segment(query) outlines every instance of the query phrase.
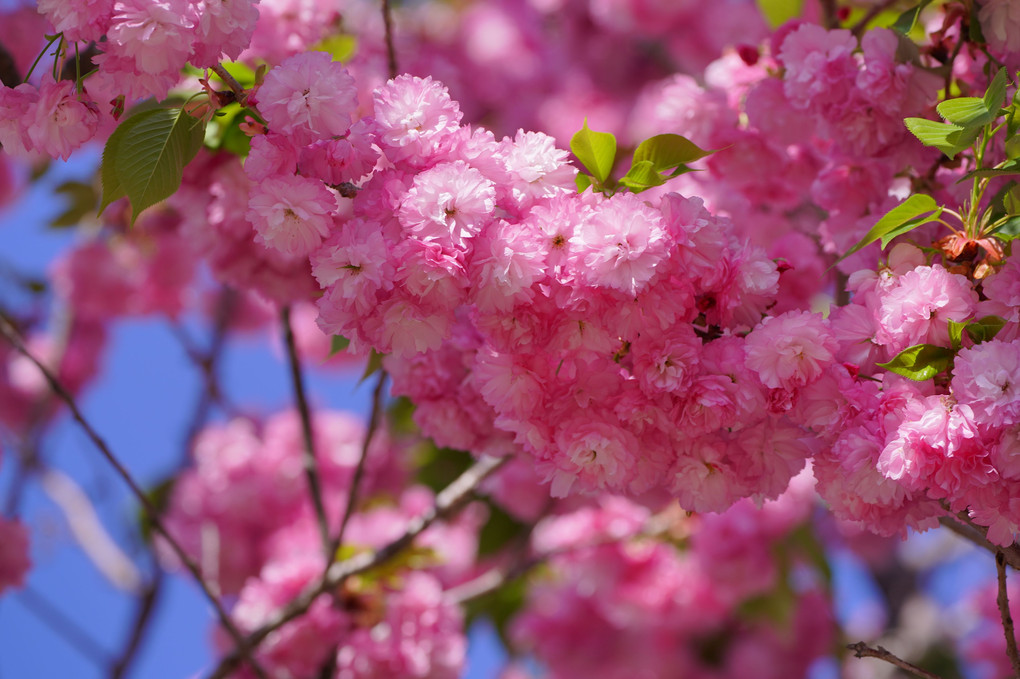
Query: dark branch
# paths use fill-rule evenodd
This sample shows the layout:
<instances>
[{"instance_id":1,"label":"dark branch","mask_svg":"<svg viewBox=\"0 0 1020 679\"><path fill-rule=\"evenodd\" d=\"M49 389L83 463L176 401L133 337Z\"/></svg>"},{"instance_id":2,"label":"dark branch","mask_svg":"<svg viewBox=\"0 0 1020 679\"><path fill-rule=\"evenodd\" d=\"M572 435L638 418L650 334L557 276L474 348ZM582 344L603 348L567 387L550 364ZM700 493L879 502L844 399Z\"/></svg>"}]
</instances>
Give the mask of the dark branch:
<instances>
[{"instance_id":1,"label":"dark branch","mask_svg":"<svg viewBox=\"0 0 1020 679\"><path fill-rule=\"evenodd\" d=\"M392 17L391 0L382 0L382 11L384 26L385 43L387 52L387 56L388 74L390 79L396 78L399 72L395 49Z\"/></svg>"},{"instance_id":2,"label":"dark branch","mask_svg":"<svg viewBox=\"0 0 1020 679\"><path fill-rule=\"evenodd\" d=\"M436 521L453 513L463 505L484 480L506 462L510 457L483 457L477 461L438 495L434 507L422 515L411 520L402 536L374 552L363 552L341 562L334 563L320 580L310 585L286 606L275 612L264 625L249 635L246 641L250 648L255 648L268 636L283 625L305 613L314 601L321 595L338 588L349 578L387 563L405 549L423 532ZM236 651L224 657L210 675L208 679L223 679L229 675L240 659Z\"/></svg>"},{"instance_id":3,"label":"dark branch","mask_svg":"<svg viewBox=\"0 0 1020 679\"><path fill-rule=\"evenodd\" d=\"M370 416L359 459L357 463L348 494L346 506L337 533L332 542L328 557L331 563L342 543L346 528L354 511L358 497L358 493L363 477L369 449L375 433L378 428L382 413L382 395L387 375L385 371L380 370L378 380L373 392Z\"/></svg>"},{"instance_id":4,"label":"dark branch","mask_svg":"<svg viewBox=\"0 0 1020 679\"><path fill-rule=\"evenodd\" d=\"M1020 548L1015 544L1003 548L993 544L986 538L986 530L971 521L964 513L957 518L946 516L940 518L940 524L955 533L994 554L1002 553L1006 563L1016 570L1020 570Z\"/></svg>"},{"instance_id":5,"label":"dark branch","mask_svg":"<svg viewBox=\"0 0 1020 679\"><path fill-rule=\"evenodd\" d=\"M126 484L142 506L155 531L163 537L176 556L192 575L214 608L221 623L259 677L266 679L265 673L252 657L244 637L230 618L219 599L211 589L195 563L165 527L150 499L111 450L104 440L84 417L74 398L57 379L27 348L12 325L0 317L0 331L18 352L24 356L40 371L50 388L67 406L75 420L93 444Z\"/></svg>"},{"instance_id":6,"label":"dark branch","mask_svg":"<svg viewBox=\"0 0 1020 679\"><path fill-rule=\"evenodd\" d=\"M1000 551L996 555L995 559L997 568L998 588L997 604L999 608L1008 654L1016 678L1020 679L1020 656L1018 652L1013 620L1010 611L1007 591L1006 570L1006 563L1004 554Z\"/></svg>"},{"instance_id":7,"label":"dark branch","mask_svg":"<svg viewBox=\"0 0 1020 679\"><path fill-rule=\"evenodd\" d=\"M157 568L153 577L137 600L137 608L134 620L131 626L129 635L120 655L110 668L110 679L120 679L124 676L136 657L142 641L150 626L162 588L164 575L162 571Z\"/></svg>"},{"instance_id":8,"label":"dark branch","mask_svg":"<svg viewBox=\"0 0 1020 679\"><path fill-rule=\"evenodd\" d=\"M319 527L320 537L327 562L332 561L332 556L335 550L331 549L331 543L314 446L314 437L311 414L307 400L303 376L291 322L290 307L284 307L281 312L281 319L295 400L300 419L304 446L303 449L302 462Z\"/></svg>"},{"instance_id":9,"label":"dark branch","mask_svg":"<svg viewBox=\"0 0 1020 679\"><path fill-rule=\"evenodd\" d=\"M856 658L872 657L879 659L894 665L914 675L923 679L941 679L941 678L906 661L891 653L882 647L871 648L863 642L858 642L847 646L847 648L855 653Z\"/></svg>"}]
</instances>

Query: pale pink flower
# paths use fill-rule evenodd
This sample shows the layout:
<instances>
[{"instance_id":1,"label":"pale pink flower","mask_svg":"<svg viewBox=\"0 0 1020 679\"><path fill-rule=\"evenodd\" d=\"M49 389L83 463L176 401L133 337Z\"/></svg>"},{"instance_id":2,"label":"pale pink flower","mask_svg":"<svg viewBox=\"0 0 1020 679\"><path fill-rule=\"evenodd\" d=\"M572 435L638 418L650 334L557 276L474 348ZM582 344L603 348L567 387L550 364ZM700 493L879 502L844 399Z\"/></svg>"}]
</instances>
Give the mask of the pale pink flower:
<instances>
[{"instance_id":1,"label":"pale pink flower","mask_svg":"<svg viewBox=\"0 0 1020 679\"><path fill-rule=\"evenodd\" d=\"M26 133L36 151L66 160L72 152L95 135L99 120L97 105L90 101L82 101L80 96L76 93L74 83L65 79L57 83L48 79L40 83L39 98L34 107L33 115L27 119Z\"/></svg>"},{"instance_id":2,"label":"pale pink flower","mask_svg":"<svg viewBox=\"0 0 1020 679\"><path fill-rule=\"evenodd\" d=\"M655 273L656 267L666 256L666 234L660 214L632 194L618 194L598 204L591 217L582 223L570 243L579 271L590 285L611 288L632 296L644 289Z\"/></svg>"},{"instance_id":3,"label":"pale pink flower","mask_svg":"<svg viewBox=\"0 0 1020 679\"><path fill-rule=\"evenodd\" d=\"M258 0L197 0L198 20L195 27L196 33L192 63L197 66L204 67L215 65L223 55L235 61L244 49L249 46L259 15Z\"/></svg>"},{"instance_id":4,"label":"pale pink flower","mask_svg":"<svg viewBox=\"0 0 1020 679\"><path fill-rule=\"evenodd\" d=\"M278 176L263 180L253 186L249 200L249 208L246 215L256 230L256 241L287 255L305 256L311 253L329 233L332 223L332 214L336 208L336 198L320 181L297 176Z\"/></svg>"},{"instance_id":5,"label":"pale pink flower","mask_svg":"<svg viewBox=\"0 0 1020 679\"><path fill-rule=\"evenodd\" d=\"M395 160L410 160L418 163L435 154L443 143L451 140L451 136L458 128L461 118L461 113L457 103L451 100L446 87L428 77L423 79L408 75L402 75L390 81L375 91L374 98L374 116L379 132L379 141L388 156Z\"/></svg>"},{"instance_id":6,"label":"pale pink flower","mask_svg":"<svg viewBox=\"0 0 1020 679\"><path fill-rule=\"evenodd\" d=\"M109 55L129 59L137 72L154 76L162 76L182 68L190 55L194 38L193 31L197 17L192 4L187 0L118 0L114 6L114 15L102 50Z\"/></svg>"},{"instance_id":7,"label":"pale pink flower","mask_svg":"<svg viewBox=\"0 0 1020 679\"><path fill-rule=\"evenodd\" d=\"M399 217L402 225L417 238L427 241L435 241L445 248L467 249L470 239L478 234L492 217L495 206L495 189L492 182L484 178L480 172L461 161L440 164L417 175L412 186L400 206Z\"/></svg>"},{"instance_id":8,"label":"pale pink flower","mask_svg":"<svg viewBox=\"0 0 1020 679\"><path fill-rule=\"evenodd\" d=\"M788 312L779 316L766 318L746 337L746 365L757 372L763 384L771 388L792 388L809 384L819 378L828 364L834 360L837 344L821 315L807 312Z\"/></svg>"},{"instance_id":9,"label":"pale pink flower","mask_svg":"<svg viewBox=\"0 0 1020 679\"><path fill-rule=\"evenodd\" d=\"M55 32L62 32L66 40L72 42L85 41L99 41L110 25L114 4L113 0L38 0L37 5L39 13L45 15L52 24Z\"/></svg>"},{"instance_id":10,"label":"pale pink flower","mask_svg":"<svg viewBox=\"0 0 1020 679\"><path fill-rule=\"evenodd\" d=\"M264 116L271 130L291 137L296 144L305 144L346 134L351 125L351 117L357 107L357 89L353 78L342 64L333 61L327 52L312 51L290 57L268 73L256 96L259 110Z\"/></svg>"},{"instance_id":11,"label":"pale pink flower","mask_svg":"<svg viewBox=\"0 0 1020 679\"><path fill-rule=\"evenodd\" d=\"M392 290L395 266L389 246L375 225L356 218L339 228L311 255L312 271L321 287L330 289L360 314L368 314L377 304L376 292Z\"/></svg>"},{"instance_id":12,"label":"pale pink flower","mask_svg":"<svg viewBox=\"0 0 1020 679\"><path fill-rule=\"evenodd\" d=\"M973 315L978 297L967 278L958 274L952 274L938 264L931 266L919 267L899 277L896 285L883 297L878 317L879 325L875 341L889 346L890 351L896 353L910 346L923 343L949 346L948 321L964 322Z\"/></svg>"},{"instance_id":13,"label":"pale pink flower","mask_svg":"<svg viewBox=\"0 0 1020 679\"><path fill-rule=\"evenodd\" d=\"M1020 343L993 340L960 351L954 363L952 386L954 395L958 402L970 406L981 423L995 427L1017 424L1020 413Z\"/></svg>"},{"instance_id":14,"label":"pale pink flower","mask_svg":"<svg viewBox=\"0 0 1020 679\"><path fill-rule=\"evenodd\" d=\"M1020 53L1020 5L1010 0L984 0L980 5L978 16L983 35L989 46L994 51L1005 54L1013 54Z\"/></svg>"}]
</instances>

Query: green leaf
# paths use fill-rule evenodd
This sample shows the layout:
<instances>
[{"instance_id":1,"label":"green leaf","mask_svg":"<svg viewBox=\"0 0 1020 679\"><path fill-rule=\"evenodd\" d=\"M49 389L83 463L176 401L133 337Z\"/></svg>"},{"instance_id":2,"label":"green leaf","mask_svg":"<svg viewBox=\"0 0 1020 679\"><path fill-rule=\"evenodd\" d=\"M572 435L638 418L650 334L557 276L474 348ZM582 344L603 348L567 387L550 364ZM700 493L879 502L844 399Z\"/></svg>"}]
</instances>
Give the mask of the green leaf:
<instances>
[{"instance_id":1,"label":"green leaf","mask_svg":"<svg viewBox=\"0 0 1020 679\"><path fill-rule=\"evenodd\" d=\"M926 6L930 4L933 0L923 0L918 5L913 8L902 13L897 19L892 26L893 29L904 35L910 34L916 24L920 14Z\"/></svg>"},{"instance_id":2,"label":"green leaf","mask_svg":"<svg viewBox=\"0 0 1020 679\"><path fill-rule=\"evenodd\" d=\"M991 234L1003 241L1010 241L1020 236L1020 216L1015 216L993 230Z\"/></svg>"},{"instance_id":3,"label":"green leaf","mask_svg":"<svg viewBox=\"0 0 1020 679\"><path fill-rule=\"evenodd\" d=\"M1011 176L1020 174L1020 162L1016 161L1011 161L1004 163L1000 168L984 168L971 171L961 178L957 183L961 183L977 177L986 178L1001 176Z\"/></svg>"},{"instance_id":4,"label":"green leaf","mask_svg":"<svg viewBox=\"0 0 1020 679\"><path fill-rule=\"evenodd\" d=\"M1008 188L1003 194L1002 199L1002 204L1005 210L1006 214L1013 215L1020 214L1020 185L1013 181Z\"/></svg>"},{"instance_id":5,"label":"green leaf","mask_svg":"<svg viewBox=\"0 0 1020 679\"><path fill-rule=\"evenodd\" d=\"M143 210L171 196L179 188L184 168L196 155L204 140L204 122L193 118L180 108L150 110L132 116L133 124L129 126L113 148L107 147L113 154L113 169L120 186L126 194L132 206L131 224ZM107 156L104 152L104 177Z\"/></svg>"},{"instance_id":6,"label":"green leaf","mask_svg":"<svg viewBox=\"0 0 1020 679\"><path fill-rule=\"evenodd\" d=\"M67 196L68 200L67 208L50 222L50 226L56 228L63 228L77 225L86 216L95 212L97 198L95 189L92 184L72 181L67 181L54 188L55 192Z\"/></svg>"},{"instance_id":7,"label":"green leaf","mask_svg":"<svg viewBox=\"0 0 1020 679\"><path fill-rule=\"evenodd\" d=\"M946 370L951 363L954 353L951 349L927 344L920 344L905 349L887 363L878 363L879 366L909 379L917 381L925 381Z\"/></svg>"},{"instance_id":8,"label":"green leaf","mask_svg":"<svg viewBox=\"0 0 1020 679\"><path fill-rule=\"evenodd\" d=\"M999 115L998 106L991 110L983 99L975 97L961 97L944 101L938 104L937 111L942 117L952 124L964 127L982 126L991 122Z\"/></svg>"},{"instance_id":9,"label":"green leaf","mask_svg":"<svg viewBox=\"0 0 1020 679\"><path fill-rule=\"evenodd\" d=\"M334 335L331 339L331 345L329 355L331 357L346 350L350 344L350 340L340 335Z\"/></svg>"},{"instance_id":10,"label":"green leaf","mask_svg":"<svg viewBox=\"0 0 1020 679\"><path fill-rule=\"evenodd\" d=\"M962 337L964 330L968 325L967 322L960 323L949 319L948 324L949 336L953 350L958 350L962 344Z\"/></svg>"},{"instance_id":11,"label":"green leaf","mask_svg":"<svg viewBox=\"0 0 1020 679\"><path fill-rule=\"evenodd\" d=\"M382 360L384 355L372 349L367 362L365 370L358 382L359 385L369 378L370 376L382 369Z\"/></svg>"},{"instance_id":12,"label":"green leaf","mask_svg":"<svg viewBox=\"0 0 1020 679\"><path fill-rule=\"evenodd\" d=\"M1005 320L998 316L990 315L967 324L966 329L968 336L977 344L993 339L998 332L1005 326Z\"/></svg>"},{"instance_id":13,"label":"green leaf","mask_svg":"<svg viewBox=\"0 0 1020 679\"><path fill-rule=\"evenodd\" d=\"M624 177L620 179L620 184L629 188L636 193L640 192L652 187L664 184L666 180L662 175L657 172L651 160L642 160L636 161Z\"/></svg>"},{"instance_id":14,"label":"green leaf","mask_svg":"<svg viewBox=\"0 0 1020 679\"><path fill-rule=\"evenodd\" d=\"M803 10L804 0L757 0L757 5L763 16L773 30L781 25L792 19L800 16Z\"/></svg>"},{"instance_id":15,"label":"green leaf","mask_svg":"<svg viewBox=\"0 0 1020 679\"><path fill-rule=\"evenodd\" d=\"M571 150L578 159L601 185L609 178L615 159L617 144L615 137L610 133L592 131L588 128L586 118L582 129L573 135L570 145Z\"/></svg>"},{"instance_id":16,"label":"green leaf","mask_svg":"<svg viewBox=\"0 0 1020 679\"><path fill-rule=\"evenodd\" d=\"M967 128L949 123L942 123L921 118L906 118L904 122L911 133L915 135L924 145L938 148L950 158L954 158L956 154L969 147L981 130L977 128Z\"/></svg>"},{"instance_id":17,"label":"green leaf","mask_svg":"<svg viewBox=\"0 0 1020 679\"><path fill-rule=\"evenodd\" d=\"M879 239L881 240L883 250L890 240L920 225L934 220L941 214L942 210L931 197L923 194L914 194L884 215L868 232L862 239L841 257L839 261L855 253Z\"/></svg>"},{"instance_id":18,"label":"green leaf","mask_svg":"<svg viewBox=\"0 0 1020 679\"><path fill-rule=\"evenodd\" d=\"M347 63L354 55L357 48L357 39L355 36L346 34L334 34L317 43L312 49L314 51L320 51L329 53L333 61L342 62Z\"/></svg>"},{"instance_id":19,"label":"green leaf","mask_svg":"<svg viewBox=\"0 0 1020 679\"><path fill-rule=\"evenodd\" d=\"M103 193L98 213L101 216L106 207L114 201L125 196L126 192L120 181L117 171L117 166L119 155L118 149L122 141L129 131L142 119L140 114L126 118L122 121L107 140L103 152L100 173Z\"/></svg>"},{"instance_id":20,"label":"green leaf","mask_svg":"<svg viewBox=\"0 0 1020 679\"><path fill-rule=\"evenodd\" d=\"M997 118L1005 101L1008 82L1006 74L1005 68L1000 68L989 85L983 97L983 103L989 111L994 111Z\"/></svg>"},{"instance_id":21,"label":"green leaf","mask_svg":"<svg viewBox=\"0 0 1020 679\"><path fill-rule=\"evenodd\" d=\"M575 182L578 189L578 193L582 193L590 187L592 186L593 178L589 174L579 173L575 177Z\"/></svg>"},{"instance_id":22,"label":"green leaf","mask_svg":"<svg viewBox=\"0 0 1020 679\"><path fill-rule=\"evenodd\" d=\"M673 169L677 167L700 159L712 154L713 151L705 151L683 136L675 134L659 134L644 140L639 144L634 153L632 165L636 166L643 161L650 161L654 170L660 172Z\"/></svg>"},{"instance_id":23,"label":"green leaf","mask_svg":"<svg viewBox=\"0 0 1020 679\"><path fill-rule=\"evenodd\" d=\"M1005 153L1007 158L1014 161L1020 158L1020 137L1012 137L1005 142Z\"/></svg>"}]
</instances>

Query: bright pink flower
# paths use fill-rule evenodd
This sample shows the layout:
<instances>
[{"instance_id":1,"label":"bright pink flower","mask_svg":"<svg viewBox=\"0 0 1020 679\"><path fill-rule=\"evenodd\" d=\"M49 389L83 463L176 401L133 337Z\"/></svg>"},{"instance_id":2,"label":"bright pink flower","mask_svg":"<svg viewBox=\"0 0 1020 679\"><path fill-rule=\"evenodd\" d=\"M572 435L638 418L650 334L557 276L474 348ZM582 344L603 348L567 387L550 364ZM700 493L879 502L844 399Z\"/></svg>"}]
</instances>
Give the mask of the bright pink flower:
<instances>
[{"instance_id":1,"label":"bright pink flower","mask_svg":"<svg viewBox=\"0 0 1020 679\"><path fill-rule=\"evenodd\" d=\"M379 142L388 156L395 160L408 160L414 163L420 163L433 156L444 142L452 141L451 136L458 128L462 116L457 103L452 101L445 86L428 78L423 79L407 75L402 75L390 81L376 91L374 97L374 116L379 132Z\"/></svg>"},{"instance_id":2,"label":"bright pink flower","mask_svg":"<svg viewBox=\"0 0 1020 679\"><path fill-rule=\"evenodd\" d=\"M327 52L312 51L290 57L268 73L257 93L258 107L272 131L289 136L295 143L302 145L344 135L351 126L351 117L357 107L357 91L354 80L342 64L333 61Z\"/></svg>"},{"instance_id":3,"label":"bright pink flower","mask_svg":"<svg viewBox=\"0 0 1020 679\"><path fill-rule=\"evenodd\" d=\"M374 224L358 219L346 223L332 234L311 256L313 273L321 287L332 290L350 308L360 314L369 314L377 304L376 292L392 290L395 271L395 263L390 247Z\"/></svg>"},{"instance_id":4,"label":"bright pink flower","mask_svg":"<svg viewBox=\"0 0 1020 679\"><path fill-rule=\"evenodd\" d=\"M771 388L792 388L809 384L820 377L823 371L834 358L837 345L827 325L820 315L807 312L788 312L779 316L766 318L748 335L746 343L747 366L757 372L763 384Z\"/></svg>"},{"instance_id":5,"label":"bright pink flower","mask_svg":"<svg viewBox=\"0 0 1020 679\"><path fill-rule=\"evenodd\" d=\"M194 54L191 61L195 66L204 67L211 66L220 61L222 54L234 61L249 44L259 17L258 0L197 0L196 39L194 45Z\"/></svg>"},{"instance_id":6,"label":"bright pink flower","mask_svg":"<svg viewBox=\"0 0 1020 679\"><path fill-rule=\"evenodd\" d=\"M424 241L433 241L444 247L466 250L470 239L478 234L492 217L495 206L495 190L492 182L484 178L480 172L461 161L440 164L417 175L411 188L401 205L399 215L401 223L411 234Z\"/></svg>"},{"instance_id":7,"label":"bright pink flower","mask_svg":"<svg viewBox=\"0 0 1020 679\"><path fill-rule=\"evenodd\" d=\"M889 346L890 352L897 353L910 346L923 343L949 346L948 321L964 322L973 315L978 298L968 279L958 274L952 274L938 264L931 266L919 267L899 277L896 285L883 297L878 318L880 326L876 334L876 341Z\"/></svg>"},{"instance_id":8,"label":"bright pink flower","mask_svg":"<svg viewBox=\"0 0 1020 679\"><path fill-rule=\"evenodd\" d=\"M656 266L666 257L666 235L661 216L637 197L629 194L618 194L598 204L591 217L582 223L570 243L580 273L590 285L611 288L632 296L644 288L655 274Z\"/></svg>"},{"instance_id":9,"label":"bright pink flower","mask_svg":"<svg viewBox=\"0 0 1020 679\"><path fill-rule=\"evenodd\" d=\"M993 340L960 351L954 363L952 386L954 395L958 402L970 406L981 423L992 427L1011 426L1020 420L1020 343Z\"/></svg>"},{"instance_id":10,"label":"bright pink flower","mask_svg":"<svg viewBox=\"0 0 1020 679\"><path fill-rule=\"evenodd\" d=\"M318 247L329 233L332 223L332 215L336 208L336 198L320 181L297 176L282 175L264 180L254 185L249 200L249 208L246 216L256 230L256 241L287 255L296 256L306 256Z\"/></svg>"},{"instance_id":11,"label":"bright pink flower","mask_svg":"<svg viewBox=\"0 0 1020 679\"><path fill-rule=\"evenodd\" d=\"M113 0L40 0L37 4L38 11L49 19L55 32L62 32L66 40L73 42L99 41L110 25L114 4Z\"/></svg>"}]
</instances>

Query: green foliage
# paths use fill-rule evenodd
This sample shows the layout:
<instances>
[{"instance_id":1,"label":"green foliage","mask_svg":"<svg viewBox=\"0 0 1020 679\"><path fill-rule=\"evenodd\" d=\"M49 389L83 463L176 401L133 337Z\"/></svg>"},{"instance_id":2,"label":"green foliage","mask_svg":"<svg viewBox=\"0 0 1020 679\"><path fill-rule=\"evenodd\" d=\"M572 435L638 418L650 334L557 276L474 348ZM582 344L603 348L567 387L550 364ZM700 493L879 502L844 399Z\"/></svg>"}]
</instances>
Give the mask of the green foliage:
<instances>
[{"instance_id":1,"label":"green foliage","mask_svg":"<svg viewBox=\"0 0 1020 679\"><path fill-rule=\"evenodd\" d=\"M964 329L973 342L977 344L993 339L998 332L1005 326L1005 320L998 316L990 315L966 324Z\"/></svg>"},{"instance_id":2,"label":"green foliage","mask_svg":"<svg viewBox=\"0 0 1020 679\"><path fill-rule=\"evenodd\" d=\"M957 154L969 147L977 137L979 129L969 130L959 125L948 123L942 123L921 118L906 118L905 123L910 132L915 135L922 144L938 148L952 160Z\"/></svg>"},{"instance_id":3,"label":"green foliage","mask_svg":"<svg viewBox=\"0 0 1020 679\"><path fill-rule=\"evenodd\" d=\"M912 380L919 381L925 381L946 370L952 362L955 353L950 349L928 344L920 344L905 349L887 363L877 364L890 371Z\"/></svg>"},{"instance_id":4,"label":"green foliage","mask_svg":"<svg viewBox=\"0 0 1020 679\"><path fill-rule=\"evenodd\" d=\"M693 170L686 165L709 155L714 151L705 151L683 136L675 134L659 134L640 143L634 153L631 167L619 183L635 192L640 192L649 188L663 184L668 179Z\"/></svg>"},{"instance_id":5,"label":"green foliage","mask_svg":"<svg viewBox=\"0 0 1020 679\"><path fill-rule=\"evenodd\" d=\"M93 214L96 208L97 198L95 187L91 184L73 181L68 181L59 185L54 189L56 193L66 196L68 200L66 209L60 214L51 220L50 226L54 228L64 228L76 226L88 215Z\"/></svg>"},{"instance_id":6,"label":"green foliage","mask_svg":"<svg viewBox=\"0 0 1020 679\"><path fill-rule=\"evenodd\" d=\"M804 0L756 0L756 3L763 16L773 30L788 21L801 15L804 5Z\"/></svg>"},{"instance_id":7,"label":"green foliage","mask_svg":"<svg viewBox=\"0 0 1020 679\"><path fill-rule=\"evenodd\" d=\"M331 357L341 352L346 351L350 344L350 340L340 335L334 335L331 339L331 343L329 357Z\"/></svg>"},{"instance_id":8,"label":"green foliage","mask_svg":"<svg viewBox=\"0 0 1020 679\"><path fill-rule=\"evenodd\" d=\"M571 137L570 147L572 152L578 159L591 175L591 184L598 188L604 186L610 176L616 157L617 143L614 135L610 133L592 131L587 125L586 118L581 129Z\"/></svg>"},{"instance_id":9,"label":"green foliage","mask_svg":"<svg viewBox=\"0 0 1020 679\"><path fill-rule=\"evenodd\" d=\"M891 240L921 225L938 219L942 210L931 197L923 194L914 194L884 215L868 232L863 238L842 256L841 260L859 251L877 240L881 240L881 248L885 248Z\"/></svg>"},{"instance_id":10,"label":"green foliage","mask_svg":"<svg viewBox=\"0 0 1020 679\"><path fill-rule=\"evenodd\" d=\"M238 104L233 103L218 111L207 127L204 140L206 147L215 150L227 151L243 158L249 154L251 138L241 130L240 126L248 116L257 117L251 109L243 108Z\"/></svg>"},{"instance_id":11,"label":"green foliage","mask_svg":"<svg viewBox=\"0 0 1020 679\"><path fill-rule=\"evenodd\" d=\"M916 25L921 13L933 0L922 0L919 4L901 14L892 25L892 28L903 35L909 35Z\"/></svg>"},{"instance_id":12,"label":"green foliage","mask_svg":"<svg viewBox=\"0 0 1020 679\"><path fill-rule=\"evenodd\" d=\"M184 168L195 156L203 144L205 123L192 117L180 108L159 108L140 112L124 120L109 138L103 153L101 172L103 191L100 213L113 201L126 195L132 209L131 221L132 225L143 210L171 196L180 186Z\"/></svg>"},{"instance_id":13,"label":"green foliage","mask_svg":"<svg viewBox=\"0 0 1020 679\"><path fill-rule=\"evenodd\" d=\"M373 349L372 349L367 362L365 370L358 383L360 385L371 376L382 369L382 361L384 354L380 353Z\"/></svg>"},{"instance_id":14,"label":"green foliage","mask_svg":"<svg viewBox=\"0 0 1020 679\"><path fill-rule=\"evenodd\" d=\"M314 51L322 51L330 54L333 61L342 62L346 63L353 57L357 49L357 39L355 36L346 34L333 34L316 44L312 49Z\"/></svg>"}]
</instances>

